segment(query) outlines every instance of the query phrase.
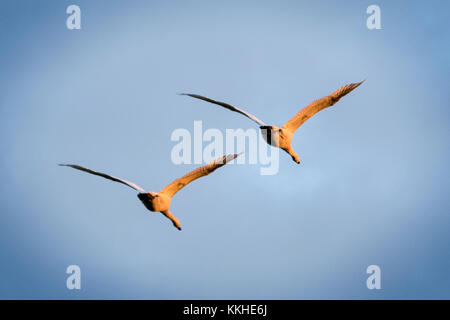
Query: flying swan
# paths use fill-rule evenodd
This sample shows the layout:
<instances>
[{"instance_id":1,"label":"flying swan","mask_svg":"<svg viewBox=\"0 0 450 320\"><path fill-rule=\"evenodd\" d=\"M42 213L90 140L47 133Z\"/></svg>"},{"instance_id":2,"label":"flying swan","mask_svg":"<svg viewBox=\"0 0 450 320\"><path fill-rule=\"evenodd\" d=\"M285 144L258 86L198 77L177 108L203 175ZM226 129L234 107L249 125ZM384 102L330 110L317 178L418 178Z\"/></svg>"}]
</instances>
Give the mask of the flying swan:
<instances>
[{"instance_id":1,"label":"flying swan","mask_svg":"<svg viewBox=\"0 0 450 320\"><path fill-rule=\"evenodd\" d=\"M114 181L124 184L138 191L138 197L148 210L155 212L160 212L165 216L172 221L173 225L178 229L181 230L180 222L169 210L171 199L178 191L191 182L197 179L207 175L231 161L240 155L241 153L237 154L232 154L225 156L219 158L204 166L197 168L180 178L175 180L166 186L159 192L147 192L142 188L131 182L114 177L101 172L97 172L81 166L72 164L58 164L61 166L66 166L108 179Z\"/></svg>"},{"instance_id":2,"label":"flying swan","mask_svg":"<svg viewBox=\"0 0 450 320\"><path fill-rule=\"evenodd\" d=\"M255 116L243 110L226 103L214 100L197 94L183 93L180 95L185 95L219 105L232 111L237 112L249 118L257 123L260 127L263 137L268 144L280 148L288 153L297 164L301 163L298 155L292 148L291 144L294 132L308 119L318 112L328 107L332 106L344 96L362 84L366 80L360 81L362 82L349 84L340 88L328 96L326 96L312 102L301 110L291 119L281 127L266 124Z\"/></svg>"}]
</instances>

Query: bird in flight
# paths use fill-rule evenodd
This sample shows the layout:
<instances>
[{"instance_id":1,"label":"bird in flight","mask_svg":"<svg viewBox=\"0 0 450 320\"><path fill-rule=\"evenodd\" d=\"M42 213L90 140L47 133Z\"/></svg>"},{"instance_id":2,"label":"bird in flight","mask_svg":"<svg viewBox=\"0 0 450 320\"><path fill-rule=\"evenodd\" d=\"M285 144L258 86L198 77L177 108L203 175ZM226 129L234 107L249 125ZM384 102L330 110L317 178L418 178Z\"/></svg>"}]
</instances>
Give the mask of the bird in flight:
<instances>
[{"instance_id":1,"label":"bird in flight","mask_svg":"<svg viewBox=\"0 0 450 320\"><path fill-rule=\"evenodd\" d=\"M221 157L204 166L197 168L180 178L175 180L166 186L159 192L146 192L145 190L133 183L107 174L91 170L78 165L70 164L58 164L61 166L66 166L108 179L114 181L124 184L138 191L138 197L148 210L155 212L160 212L170 220L177 229L181 230L180 222L169 210L171 199L178 191L191 182L197 179L207 175L231 161L240 155L241 153L237 154L232 154Z\"/></svg>"},{"instance_id":2,"label":"bird in flight","mask_svg":"<svg viewBox=\"0 0 450 320\"><path fill-rule=\"evenodd\" d=\"M331 94L314 101L302 109L291 119L281 127L266 124L255 116L243 110L226 103L214 100L197 94L183 93L180 95L185 95L219 105L225 108L243 115L258 123L259 127L261 130L263 137L268 144L280 148L288 153L296 163L300 163L299 155L293 150L291 144L294 132L307 120L315 114L322 110L335 104L344 96L362 84L365 80L363 81L346 85L338 89Z\"/></svg>"}]
</instances>

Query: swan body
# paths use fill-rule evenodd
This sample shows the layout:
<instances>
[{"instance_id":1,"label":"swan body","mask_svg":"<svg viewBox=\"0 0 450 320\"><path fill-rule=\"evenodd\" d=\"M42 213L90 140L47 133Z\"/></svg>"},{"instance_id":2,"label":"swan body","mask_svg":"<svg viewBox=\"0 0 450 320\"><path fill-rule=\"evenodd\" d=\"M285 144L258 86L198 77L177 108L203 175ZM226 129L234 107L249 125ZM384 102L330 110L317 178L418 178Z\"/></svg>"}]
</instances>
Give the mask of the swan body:
<instances>
[{"instance_id":1,"label":"swan body","mask_svg":"<svg viewBox=\"0 0 450 320\"><path fill-rule=\"evenodd\" d=\"M207 175L231 161L241 154L233 154L221 157L204 166L198 168L192 171L180 178L175 180L162 189L160 192L146 192L145 190L133 183L110 175L92 170L78 165L70 164L60 164L60 166L65 166L103 177L110 180L124 184L140 192L137 196L147 209L154 212L161 212L166 217L171 220L174 226L179 230L181 230L181 226L180 222L169 210L171 204L171 200L174 195L185 186L191 182L197 179Z\"/></svg>"},{"instance_id":2,"label":"swan body","mask_svg":"<svg viewBox=\"0 0 450 320\"><path fill-rule=\"evenodd\" d=\"M255 116L241 109L224 102L214 100L200 95L188 93L183 93L180 95L185 95L221 106L227 109L244 115L258 124L264 139L269 145L280 148L289 154L296 163L300 164L300 157L293 149L291 145L294 133L303 123L315 114L322 110L335 104L344 96L362 84L365 80L358 83L352 83L344 86L338 89L329 95L312 102L302 109L291 119L282 126L268 125L266 124Z\"/></svg>"}]
</instances>

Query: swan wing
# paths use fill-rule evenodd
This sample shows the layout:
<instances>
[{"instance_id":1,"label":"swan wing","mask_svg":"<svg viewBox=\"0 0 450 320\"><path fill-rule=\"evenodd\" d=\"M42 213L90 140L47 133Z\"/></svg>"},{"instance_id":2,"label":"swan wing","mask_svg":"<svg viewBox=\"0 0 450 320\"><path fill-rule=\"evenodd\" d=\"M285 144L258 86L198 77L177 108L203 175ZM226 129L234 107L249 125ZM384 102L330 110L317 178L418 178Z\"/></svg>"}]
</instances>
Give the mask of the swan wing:
<instances>
[{"instance_id":1,"label":"swan wing","mask_svg":"<svg viewBox=\"0 0 450 320\"><path fill-rule=\"evenodd\" d=\"M234 159L241 154L231 154L229 155L223 156L219 158L204 166L197 168L183 176L175 180L162 189L160 192L170 197L172 197L180 190L185 186L195 180L204 176L208 175L217 169L223 166Z\"/></svg>"},{"instance_id":2,"label":"swan wing","mask_svg":"<svg viewBox=\"0 0 450 320\"><path fill-rule=\"evenodd\" d=\"M346 85L340 88L335 91L330 95L319 99L312 102L298 112L294 117L284 124L282 128L286 129L292 132L294 132L306 121L311 117L320 111L335 104L337 102L344 96L351 92L365 81L364 79L363 81Z\"/></svg>"},{"instance_id":3,"label":"swan wing","mask_svg":"<svg viewBox=\"0 0 450 320\"><path fill-rule=\"evenodd\" d=\"M65 166L69 167L86 172L91 174L100 176L110 180L118 182L126 185L134 189L143 193L147 192L146 191L140 187L133 183L107 174L95 171L92 170L78 165L70 164L58 164L61 166Z\"/></svg>"},{"instance_id":4,"label":"swan wing","mask_svg":"<svg viewBox=\"0 0 450 320\"><path fill-rule=\"evenodd\" d=\"M218 101L199 95L195 94L183 93L180 95L185 95L202 100L215 104L219 105L223 107L232 111L237 112L245 116L259 124L261 126L267 125L266 124L255 116L243 110L226 103Z\"/></svg>"}]
</instances>

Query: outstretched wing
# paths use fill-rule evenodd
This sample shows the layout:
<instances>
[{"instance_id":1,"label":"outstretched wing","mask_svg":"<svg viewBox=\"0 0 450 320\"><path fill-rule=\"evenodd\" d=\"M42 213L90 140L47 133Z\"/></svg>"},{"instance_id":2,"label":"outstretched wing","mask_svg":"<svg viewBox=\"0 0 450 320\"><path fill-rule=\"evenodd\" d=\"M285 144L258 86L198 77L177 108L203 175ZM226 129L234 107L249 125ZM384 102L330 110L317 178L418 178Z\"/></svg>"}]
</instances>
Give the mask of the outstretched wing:
<instances>
[{"instance_id":1,"label":"outstretched wing","mask_svg":"<svg viewBox=\"0 0 450 320\"><path fill-rule=\"evenodd\" d=\"M330 95L319 99L312 102L308 105L302 109L291 119L287 123L283 125L283 128L289 130L293 132L299 128L303 123L315 114L320 111L328 107L333 105L337 102L344 96L362 84L365 80L358 83L353 83L342 87L337 90Z\"/></svg>"},{"instance_id":2,"label":"outstretched wing","mask_svg":"<svg viewBox=\"0 0 450 320\"><path fill-rule=\"evenodd\" d=\"M255 116L238 108L223 102L218 101L210 99L206 97L195 94L191 94L183 93L180 95L185 95L202 100L215 104L219 105L228 109L239 113L249 118L257 123L261 126L267 125L266 124Z\"/></svg>"},{"instance_id":3,"label":"outstretched wing","mask_svg":"<svg viewBox=\"0 0 450 320\"><path fill-rule=\"evenodd\" d=\"M147 192L146 191L140 187L133 183L125 180L108 175L104 173L94 171L87 168L82 167L82 166L70 164L58 164L61 166L65 166L73 168L79 170L84 171L91 174L100 176L110 180L118 182L126 185L134 189L143 193Z\"/></svg>"},{"instance_id":4,"label":"outstretched wing","mask_svg":"<svg viewBox=\"0 0 450 320\"><path fill-rule=\"evenodd\" d=\"M219 158L204 166L197 168L180 178L174 181L162 189L160 192L172 198L178 191L191 182L197 179L207 175L231 161L240 155L241 153L238 154L232 154L225 156Z\"/></svg>"}]
</instances>

